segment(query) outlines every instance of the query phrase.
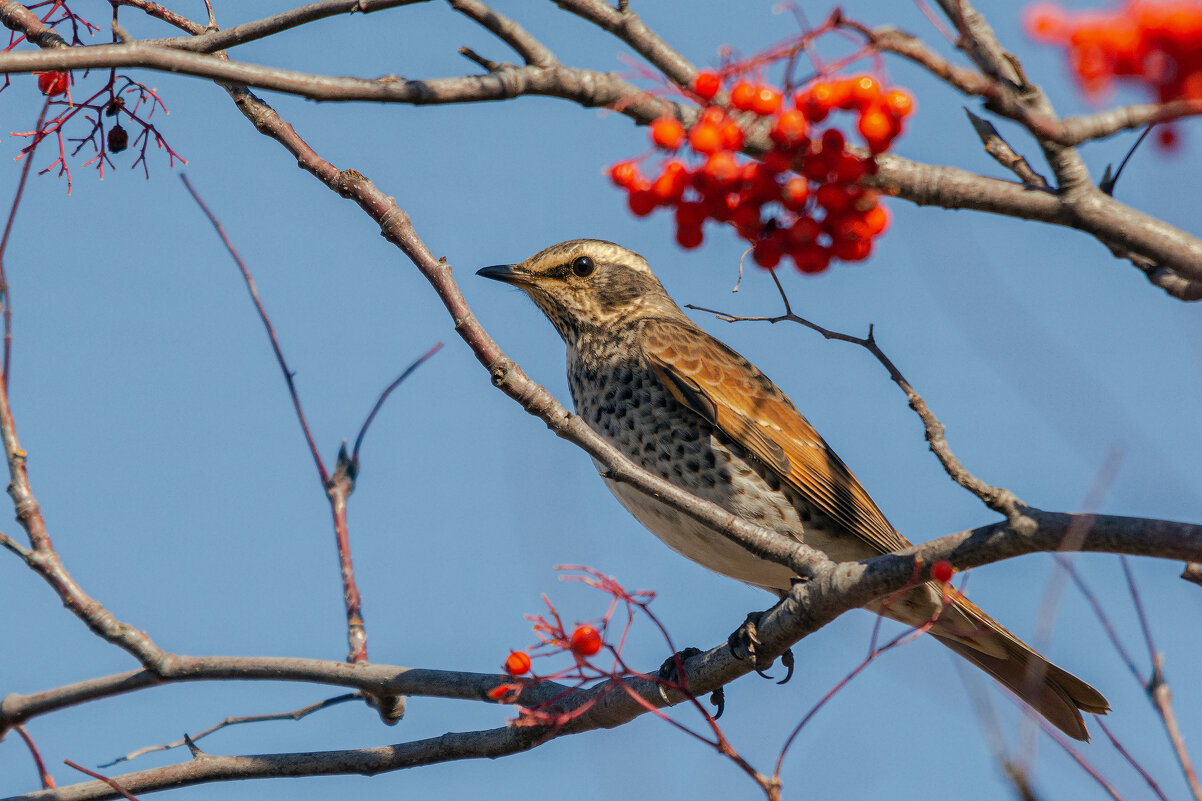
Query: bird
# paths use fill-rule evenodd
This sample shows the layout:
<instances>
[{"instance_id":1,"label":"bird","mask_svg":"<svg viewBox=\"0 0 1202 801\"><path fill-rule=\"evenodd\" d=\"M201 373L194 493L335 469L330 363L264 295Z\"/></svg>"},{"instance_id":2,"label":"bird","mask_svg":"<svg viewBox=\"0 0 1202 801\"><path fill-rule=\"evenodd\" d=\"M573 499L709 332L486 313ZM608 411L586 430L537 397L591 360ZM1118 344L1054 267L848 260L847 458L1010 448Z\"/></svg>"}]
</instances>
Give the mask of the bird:
<instances>
[{"instance_id":1,"label":"bird","mask_svg":"<svg viewBox=\"0 0 1202 801\"><path fill-rule=\"evenodd\" d=\"M614 243L596 239L577 239L550 246L519 263L482 268L476 274L521 288L552 323L566 344L568 382L576 413L601 436L644 469L755 524L788 535L838 561L859 561L911 545L888 521L870 495L783 391L753 364L695 324L669 296L643 256ZM868 609L914 627L934 622L928 631L935 639L992 676L1069 737L1087 742L1089 736L1081 712L1105 714L1110 704L1096 689L1043 657L960 594L925 581L891 603L874 601ZM673 550L708 569L785 597L798 577L789 568L761 558L707 526L626 483L605 478L609 489L634 517Z\"/></svg>"}]
</instances>

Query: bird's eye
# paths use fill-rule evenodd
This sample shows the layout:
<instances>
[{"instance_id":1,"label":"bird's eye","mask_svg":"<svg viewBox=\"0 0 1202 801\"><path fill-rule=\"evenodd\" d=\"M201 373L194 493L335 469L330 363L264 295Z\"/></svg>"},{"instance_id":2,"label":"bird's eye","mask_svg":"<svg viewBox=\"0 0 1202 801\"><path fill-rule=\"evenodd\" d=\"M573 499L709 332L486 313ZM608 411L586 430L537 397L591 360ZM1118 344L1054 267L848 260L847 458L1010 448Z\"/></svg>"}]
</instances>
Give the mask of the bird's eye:
<instances>
[{"instance_id":1,"label":"bird's eye","mask_svg":"<svg viewBox=\"0 0 1202 801\"><path fill-rule=\"evenodd\" d=\"M573 274L582 278L587 277L593 273L595 269L595 263L590 257L582 256L577 258L572 262L571 267Z\"/></svg>"}]
</instances>

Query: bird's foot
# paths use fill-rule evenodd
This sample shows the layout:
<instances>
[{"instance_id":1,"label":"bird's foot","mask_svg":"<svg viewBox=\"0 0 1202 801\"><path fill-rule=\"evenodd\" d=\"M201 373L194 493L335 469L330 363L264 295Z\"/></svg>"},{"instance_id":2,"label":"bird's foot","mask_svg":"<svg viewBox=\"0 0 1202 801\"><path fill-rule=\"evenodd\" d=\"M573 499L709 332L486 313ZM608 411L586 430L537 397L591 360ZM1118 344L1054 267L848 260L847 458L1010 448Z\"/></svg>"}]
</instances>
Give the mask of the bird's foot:
<instances>
[{"instance_id":1,"label":"bird's foot","mask_svg":"<svg viewBox=\"0 0 1202 801\"><path fill-rule=\"evenodd\" d=\"M758 624L765 612L753 612L748 614L746 619L740 627L728 637L728 645L733 656L740 660L752 659L755 671L764 678L773 679L764 671L771 666L771 661L761 666L757 648L761 644L758 635ZM781 662L787 669L786 676L778 684L787 683L793 675L795 664L794 656L790 648L781 655Z\"/></svg>"},{"instance_id":2,"label":"bird's foot","mask_svg":"<svg viewBox=\"0 0 1202 801\"><path fill-rule=\"evenodd\" d=\"M674 685L685 691L686 686L681 673L684 661L703 652L699 648L690 647L681 650L664 661L657 672L657 676L666 684ZM724 689L720 687L710 695L710 702L717 708L712 719L717 720L723 714L725 701ZM661 684L660 691L666 702L665 687Z\"/></svg>"}]
</instances>

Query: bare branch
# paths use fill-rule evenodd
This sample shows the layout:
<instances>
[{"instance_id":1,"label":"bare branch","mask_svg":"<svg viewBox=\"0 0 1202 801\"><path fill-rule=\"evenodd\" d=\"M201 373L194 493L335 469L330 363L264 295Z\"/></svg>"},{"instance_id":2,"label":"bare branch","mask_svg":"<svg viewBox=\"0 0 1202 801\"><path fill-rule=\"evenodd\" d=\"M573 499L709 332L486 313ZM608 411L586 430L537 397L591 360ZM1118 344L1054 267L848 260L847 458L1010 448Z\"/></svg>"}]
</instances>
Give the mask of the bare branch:
<instances>
[{"instance_id":1,"label":"bare branch","mask_svg":"<svg viewBox=\"0 0 1202 801\"><path fill-rule=\"evenodd\" d=\"M1016 153L990 122L972 113L968 108L963 109L988 154L1004 167L1014 173L1027 185L1044 189L1050 188L1046 179L1032 168L1024 157Z\"/></svg>"},{"instance_id":2,"label":"bare branch","mask_svg":"<svg viewBox=\"0 0 1202 801\"><path fill-rule=\"evenodd\" d=\"M259 39L318 20L334 16L357 13L367 13L429 1L425 0L322 0L261 19L234 26L223 30L204 33L194 36L149 40L143 43L200 53L211 53ZM122 5L136 5L128 0L115 0ZM176 21L170 20L179 27L184 27ZM198 29L203 32L205 28L198 25Z\"/></svg>"},{"instance_id":3,"label":"bare branch","mask_svg":"<svg viewBox=\"0 0 1202 801\"><path fill-rule=\"evenodd\" d=\"M495 11L479 0L449 0L452 8L477 22L503 41L522 57L527 65L538 67L549 67L558 63L553 53L515 21Z\"/></svg>"}]
</instances>

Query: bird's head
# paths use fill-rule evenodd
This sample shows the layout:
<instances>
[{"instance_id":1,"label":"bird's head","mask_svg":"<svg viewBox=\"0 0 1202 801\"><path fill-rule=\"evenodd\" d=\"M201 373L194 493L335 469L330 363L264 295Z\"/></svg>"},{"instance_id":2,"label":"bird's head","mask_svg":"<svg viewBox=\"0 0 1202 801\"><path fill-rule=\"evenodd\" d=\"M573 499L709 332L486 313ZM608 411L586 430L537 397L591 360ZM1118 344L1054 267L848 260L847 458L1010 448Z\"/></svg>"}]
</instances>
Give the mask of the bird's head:
<instances>
[{"instance_id":1,"label":"bird's head","mask_svg":"<svg viewBox=\"0 0 1202 801\"><path fill-rule=\"evenodd\" d=\"M512 284L524 290L546 315L567 342L576 342L582 334L602 329L628 325L645 318L684 315L670 298L641 255L604 240L580 239L557 244L543 250L518 264L487 267L478 271L478 275Z\"/></svg>"}]
</instances>

